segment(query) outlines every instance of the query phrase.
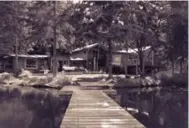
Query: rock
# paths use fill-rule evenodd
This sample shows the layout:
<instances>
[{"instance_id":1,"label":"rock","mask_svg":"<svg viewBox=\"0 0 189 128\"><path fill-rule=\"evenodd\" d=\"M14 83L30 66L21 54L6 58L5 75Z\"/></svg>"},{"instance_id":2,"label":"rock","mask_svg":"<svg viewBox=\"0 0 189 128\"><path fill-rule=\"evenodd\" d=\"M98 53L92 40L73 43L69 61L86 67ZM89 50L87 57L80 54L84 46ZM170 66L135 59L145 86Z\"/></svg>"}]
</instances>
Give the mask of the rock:
<instances>
[{"instance_id":1,"label":"rock","mask_svg":"<svg viewBox=\"0 0 189 128\"><path fill-rule=\"evenodd\" d=\"M130 76L130 79L135 79L135 76Z\"/></svg>"},{"instance_id":2,"label":"rock","mask_svg":"<svg viewBox=\"0 0 189 128\"><path fill-rule=\"evenodd\" d=\"M22 68L21 74L18 76L21 78L25 77L30 78L32 77L32 73L30 71L26 70L23 70Z\"/></svg>"},{"instance_id":3,"label":"rock","mask_svg":"<svg viewBox=\"0 0 189 128\"><path fill-rule=\"evenodd\" d=\"M111 79L107 80L107 83L115 83L115 80Z\"/></svg>"},{"instance_id":4,"label":"rock","mask_svg":"<svg viewBox=\"0 0 189 128\"><path fill-rule=\"evenodd\" d=\"M104 78L99 81L100 82L105 82L107 80Z\"/></svg>"}]
</instances>

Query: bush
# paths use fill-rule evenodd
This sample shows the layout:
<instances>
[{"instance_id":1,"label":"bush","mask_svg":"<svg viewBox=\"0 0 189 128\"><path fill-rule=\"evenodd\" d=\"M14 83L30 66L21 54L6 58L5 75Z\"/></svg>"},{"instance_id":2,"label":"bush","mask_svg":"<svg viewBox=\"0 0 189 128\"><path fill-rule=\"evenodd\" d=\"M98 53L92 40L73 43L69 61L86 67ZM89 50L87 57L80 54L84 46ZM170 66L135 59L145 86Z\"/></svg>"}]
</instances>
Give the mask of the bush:
<instances>
[{"instance_id":1,"label":"bush","mask_svg":"<svg viewBox=\"0 0 189 128\"><path fill-rule=\"evenodd\" d=\"M188 74L184 73L182 74L175 74L171 77L169 77L165 75L161 75L160 80L161 80L161 84L164 86L172 86L183 87L187 87L188 85Z\"/></svg>"},{"instance_id":2,"label":"bush","mask_svg":"<svg viewBox=\"0 0 189 128\"><path fill-rule=\"evenodd\" d=\"M172 79L171 77L172 85L182 87L187 87L188 85L188 74L184 73L182 74L177 74L173 75Z\"/></svg>"},{"instance_id":3,"label":"bush","mask_svg":"<svg viewBox=\"0 0 189 128\"><path fill-rule=\"evenodd\" d=\"M21 74L20 73L19 78L23 79L24 78L31 78L32 77L32 73L30 71L22 69Z\"/></svg>"},{"instance_id":4,"label":"bush","mask_svg":"<svg viewBox=\"0 0 189 128\"><path fill-rule=\"evenodd\" d=\"M128 87L141 86L140 79L136 78L137 79L130 79L120 78L120 80L119 78L114 86L117 87L115 86L120 87L120 86L123 87L121 86Z\"/></svg>"},{"instance_id":5,"label":"bush","mask_svg":"<svg viewBox=\"0 0 189 128\"><path fill-rule=\"evenodd\" d=\"M10 79L14 78L12 74L11 73L3 72L5 73L1 73L0 76L0 81L3 82L6 80L10 80Z\"/></svg>"},{"instance_id":6,"label":"bush","mask_svg":"<svg viewBox=\"0 0 189 128\"><path fill-rule=\"evenodd\" d=\"M58 75L55 77L53 79L48 85L48 86L55 87L63 87L63 86L72 84L72 78L71 77L60 74L61 75Z\"/></svg>"},{"instance_id":7,"label":"bush","mask_svg":"<svg viewBox=\"0 0 189 128\"><path fill-rule=\"evenodd\" d=\"M35 76L30 78L28 83L29 85L40 84L45 84L50 83L53 79L53 77L51 76L37 76L39 77Z\"/></svg>"},{"instance_id":8,"label":"bush","mask_svg":"<svg viewBox=\"0 0 189 128\"><path fill-rule=\"evenodd\" d=\"M67 76L58 76L54 78L57 79L57 84L61 86L67 85L71 84L72 78Z\"/></svg>"}]
</instances>

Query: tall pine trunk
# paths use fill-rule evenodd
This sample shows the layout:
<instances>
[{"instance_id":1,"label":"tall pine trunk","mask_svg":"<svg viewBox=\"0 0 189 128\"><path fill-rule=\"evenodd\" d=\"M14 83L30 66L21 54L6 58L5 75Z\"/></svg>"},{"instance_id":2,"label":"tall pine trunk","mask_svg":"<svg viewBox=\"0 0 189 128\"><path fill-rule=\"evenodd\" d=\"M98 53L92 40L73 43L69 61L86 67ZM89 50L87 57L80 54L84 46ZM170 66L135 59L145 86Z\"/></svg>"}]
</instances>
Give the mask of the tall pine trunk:
<instances>
[{"instance_id":1,"label":"tall pine trunk","mask_svg":"<svg viewBox=\"0 0 189 128\"><path fill-rule=\"evenodd\" d=\"M173 76L175 72L174 68L175 70L175 63L173 59L171 62L172 73L172 77Z\"/></svg>"},{"instance_id":2,"label":"tall pine trunk","mask_svg":"<svg viewBox=\"0 0 189 128\"><path fill-rule=\"evenodd\" d=\"M127 70L128 66L128 55L126 54L124 54L124 68L125 74L125 78L127 78L128 72L128 68Z\"/></svg>"},{"instance_id":3,"label":"tall pine trunk","mask_svg":"<svg viewBox=\"0 0 189 128\"><path fill-rule=\"evenodd\" d=\"M142 51L138 51L140 52L137 54L139 54L139 58L140 68L140 75L142 75L142 77L145 73L145 67L144 60L144 56Z\"/></svg>"},{"instance_id":4,"label":"tall pine trunk","mask_svg":"<svg viewBox=\"0 0 189 128\"><path fill-rule=\"evenodd\" d=\"M108 77L111 78L112 78L112 43L110 39L108 41L108 51L109 49L108 54Z\"/></svg>"},{"instance_id":5,"label":"tall pine trunk","mask_svg":"<svg viewBox=\"0 0 189 128\"><path fill-rule=\"evenodd\" d=\"M19 75L18 66L18 34L16 29L15 38L15 70L14 68L15 72L14 70L16 77ZM19 26L18 19L15 19L15 22L17 26L15 27L19 28ZM15 11L16 17L18 15L17 11L17 7L15 7Z\"/></svg>"},{"instance_id":6,"label":"tall pine trunk","mask_svg":"<svg viewBox=\"0 0 189 128\"><path fill-rule=\"evenodd\" d=\"M17 36L16 34L15 41L15 72L16 78L19 74L18 67L18 41Z\"/></svg>"},{"instance_id":7,"label":"tall pine trunk","mask_svg":"<svg viewBox=\"0 0 189 128\"><path fill-rule=\"evenodd\" d=\"M53 42L54 40L53 45L53 76L56 76L57 72L57 66L56 53L56 23L55 18L54 20L53 33L53 39L54 37ZM56 17L56 1L54 1L54 11L53 9L54 13L54 18Z\"/></svg>"},{"instance_id":8,"label":"tall pine trunk","mask_svg":"<svg viewBox=\"0 0 189 128\"><path fill-rule=\"evenodd\" d=\"M181 59L180 62L180 73L182 73L183 69L183 59Z\"/></svg>"}]
</instances>

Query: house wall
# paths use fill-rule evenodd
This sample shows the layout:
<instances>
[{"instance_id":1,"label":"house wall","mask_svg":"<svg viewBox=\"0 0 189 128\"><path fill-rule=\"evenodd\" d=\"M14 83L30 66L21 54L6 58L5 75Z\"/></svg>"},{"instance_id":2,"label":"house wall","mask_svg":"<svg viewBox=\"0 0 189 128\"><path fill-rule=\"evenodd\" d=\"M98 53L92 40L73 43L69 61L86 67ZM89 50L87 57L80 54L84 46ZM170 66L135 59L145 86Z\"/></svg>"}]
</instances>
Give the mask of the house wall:
<instances>
[{"instance_id":1,"label":"house wall","mask_svg":"<svg viewBox=\"0 0 189 128\"><path fill-rule=\"evenodd\" d=\"M87 59L87 52L85 51L80 51L78 52L72 53L71 57L74 58L81 58L85 60Z\"/></svg>"},{"instance_id":2,"label":"house wall","mask_svg":"<svg viewBox=\"0 0 189 128\"><path fill-rule=\"evenodd\" d=\"M151 49L149 49L144 52L145 59L146 57L145 64L148 65L155 65L155 60L154 62L155 58L153 50L152 52Z\"/></svg>"},{"instance_id":3,"label":"house wall","mask_svg":"<svg viewBox=\"0 0 189 128\"><path fill-rule=\"evenodd\" d=\"M35 68L27 68L26 66L26 62L28 58L19 57L18 60L18 70L24 69L27 70L34 72L39 72L45 69L50 69L50 67L49 58L31 58L32 60L36 60L37 62L37 67ZM13 60L13 64L12 71L15 71L16 62L14 57L11 59ZM7 70L9 69L4 69Z\"/></svg>"},{"instance_id":4,"label":"house wall","mask_svg":"<svg viewBox=\"0 0 189 128\"><path fill-rule=\"evenodd\" d=\"M58 60L63 61L69 61L69 57L67 56L65 56L61 55L63 56L60 55L58 56L56 56L57 61L60 61Z\"/></svg>"},{"instance_id":5,"label":"house wall","mask_svg":"<svg viewBox=\"0 0 189 128\"><path fill-rule=\"evenodd\" d=\"M69 56L65 56L61 55L63 56L59 55L55 57L57 58L56 59L59 65L60 62L62 65L70 65L70 60ZM51 61L52 61L52 60L51 59Z\"/></svg>"},{"instance_id":6,"label":"house wall","mask_svg":"<svg viewBox=\"0 0 189 128\"><path fill-rule=\"evenodd\" d=\"M101 69L105 68L106 64L106 51L105 53L104 49L97 47L92 47L94 48L87 49L77 52L72 53L71 57L74 58L81 58L84 60L82 61L77 61L73 62L72 60L71 65L75 66L80 65L82 65L89 70L93 71L97 71ZM99 51L99 55L98 53Z\"/></svg>"},{"instance_id":7,"label":"house wall","mask_svg":"<svg viewBox=\"0 0 189 128\"><path fill-rule=\"evenodd\" d=\"M143 53L145 58L144 57L145 61L145 65L154 65L155 63L155 57L153 51L152 53L150 49L148 50L147 50ZM127 54L128 58L127 62L128 64L126 65L130 66L129 65L131 66L139 64L139 61L138 54L134 53L126 53L125 54ZM118 53L113 53L113 59L112 63L118 65L123 66L124 59L124 53Z\"/></svg>"},{"instance_id":8,"label":"house wall","mask_svg":"<svg viewBox=\"0 0 189 128\"><path fill-rule=\"evenodd\" d=\"M88 59L88 69L92 70L93 71L105 70L107 66L106 63L107 65L106 60L107 62L106 58L107 59L106 55L106 51L100 47L93 47L95 48L91 48L88 52L88 57L87 55Z\"/></svg>"},{"instance_id":9,"label":"house wall","mask_svg":"<svg viewBox=\"0 0 189 128\"><path fill-rule=\"evenodd\" d=\"M112 58L112 64L118 66L124 67L124 62L125 64L124 59L126 59L127 57L128 61L127 59L127 64L128 66L132 65L136 65L136 63L137 57L135 55L131 54L128 54L124 53L126 54L122 53L113 53Z\"/></svg>"},{"instance_id":10,"label":"house wall","mask_svg":"<svg viewBox=\"0 0 189 128\"><path fill-rule=\"evenodd\" d=\"M128 71L129 75L131 72L131 74L135 74L135 73L139 72L139 64L140 66L139 61L138 54L128 53L115 53L117 52L113 53L112 58L112 64L119 67L123 70L124 70L124 64L125 64L124 60L127 56L127 61ZM152 52L149 50L148 50L144 52L144 56L147 57L145 63L145 69L151 72L151 70L154 68L151 66L155 65L155 63L153 59L155 59L155 57L153 57L153 52ZM150 55L149 53L150 51Z\"/></svg>"},{"instance_id":11,"label":"house wall","mask_svg":"<svg viewBox=\"0 0 189 128\"><path fill-rule=\"evenodd\" d=\"M13 70L14 65L12 64L14 60L11 58L9 57L3 60L3 65L2 63L3 67L3 71L7 72L11 72L15 70Z\"/></svg>"},{"instance_id":12,"label":"house wall","mask_svg":"<svg viewBox=\"0 0 189 128\"><path fill-rule=\"evenodd\" d=\"M122 57L123 59L122 54L116 53L115 52L112 56L112 64L114 65L121 66L122 64Z\"/></svg>"}]
</instances>

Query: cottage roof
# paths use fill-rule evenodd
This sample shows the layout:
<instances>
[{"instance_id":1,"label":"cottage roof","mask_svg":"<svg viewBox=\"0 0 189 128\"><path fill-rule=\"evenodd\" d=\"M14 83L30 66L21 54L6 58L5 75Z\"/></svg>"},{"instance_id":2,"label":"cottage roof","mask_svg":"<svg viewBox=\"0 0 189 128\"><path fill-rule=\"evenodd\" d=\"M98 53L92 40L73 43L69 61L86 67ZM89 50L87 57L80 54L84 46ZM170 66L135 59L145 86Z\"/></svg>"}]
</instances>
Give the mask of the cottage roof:
<instances>
[{"instance_id":1,"label":"cottage roof","mask_svg":"<svg viewBox=\"0 0 189 128\"><path fill-rule=\"evenodd\" d=\"M134 49L128 48L128 50L119 50L115 52L118 53L137 53L138 51L138 49L136 48ZM146 46L145 48L144 46L142 50L145 51L151 48L151 46Z\"/></svg>"},{"instance_id":2,"label":"cottage roof","mask_svg":"<svg viewBox=\"0 0 189 128\"><path fill-rule=\"evenodd\" d=\"M70 57L70 60L75 61L81 61L85 59L82 58L78 58L80 57L74 58Z\"/></svg>"},{"instance_id":3,"label":"cottage roof","mask_svg":"<svg viewBox=\"0 0 189 128\"><path fill-rule=\"evenodd\" d=\"M31 55L23 54L19 54L18 57L29 58L47 58L51 56L48 55ZM17 55L14 54L10 54L10 56L15 57Z\"/></svg>"},{"instance_id":4,"label":"cottage roof","mask_svg":"<svg viewBox=\"0 0 189 128\"><path fill-rule=\"evenodd\" d=\"M98 43L94 43L94 44L87 45L83 47L74 49L73 51L72 49L72 52L76 52L81 51L85 49L88 49L93 48L99 45L99 46L103 46Z\"/></svg>"}]
</instances>

